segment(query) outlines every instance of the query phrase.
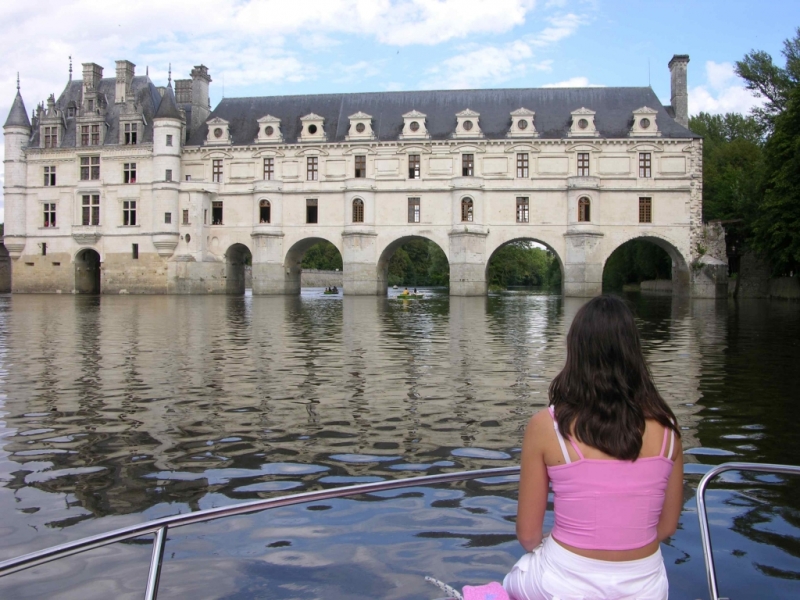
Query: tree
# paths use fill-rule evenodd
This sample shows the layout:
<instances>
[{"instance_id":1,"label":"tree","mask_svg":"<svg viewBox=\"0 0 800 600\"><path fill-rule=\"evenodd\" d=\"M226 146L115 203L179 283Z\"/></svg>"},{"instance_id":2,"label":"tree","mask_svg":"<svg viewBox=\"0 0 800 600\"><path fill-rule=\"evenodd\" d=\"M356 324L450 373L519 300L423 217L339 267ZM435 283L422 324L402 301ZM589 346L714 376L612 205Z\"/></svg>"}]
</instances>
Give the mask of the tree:
<instances>
[{"instance_id":1,"label":"tree","mask_svg":"<svg viewBox=\"0 0 800 600\"><path fill-rule=\"evenodd\" d=\"M786 62L785 67L782 68L774 64L771 55L764 51L753 50L745 56L742 61L737 61L735 69L736 73L746 81L746 87L752 91L756 97L764 98L764 106L753 109L753 114L767 131L771 131L774 126L776 117L786 110L792 90L797 87L800 82L800 27L797 27L794 38L785 40L782 53Z\"/></svg>"},{"instance_id":2,"label":"tree","mask_svg":"<svg viewBox=\"0 0 800 600\"><path fill-rule=\"evenodd\" d=\"M488 268L488 282L490 286L505 288L512 286L553 286L560 285L560 269L557 259L548 251L526 241L516 241L508 244L499 249L491 258Z\"/></svg>"},{"instance_id":3,"label":"tree","mask_svg":"<svg viewBox=\"0 0 800 600\"><path fill-rule=\"evenodd\" d=\"M751 224L758 214L758 207L762 196L761 187L764 166L763 159L763 127L756 118L732 113L721 115L700 114L689 119L689 129L704 137L703 154L703 220L726 219L741 219L747 224Z\"/></svg>"},{"instance_id":4,"label":"tree","mask_svg":"<svg viewBox=\"0 0 800 600\"><path fill-rule=\"evenodd\" d=\"M342 261L342 257L337 248L330 242L324 241L316 244L307 250L301 263L302 268L307 269L332 270L341 270L343 265Z\"/></svg>"},{"instance_id":5,"label":"tree","mask_svg":"<svg viewBox=\"0 0 800 600\"><path fill-rule=\"evenodd\" d=\"M797 272L800 268L800 88L795 88L790 95L784 111L775 118L773 133L765 146L765 159L766 169L763 201L753 227L753 245L768 257L776 274L785 274L791 271Z\"/></svg>"}]
</instances>

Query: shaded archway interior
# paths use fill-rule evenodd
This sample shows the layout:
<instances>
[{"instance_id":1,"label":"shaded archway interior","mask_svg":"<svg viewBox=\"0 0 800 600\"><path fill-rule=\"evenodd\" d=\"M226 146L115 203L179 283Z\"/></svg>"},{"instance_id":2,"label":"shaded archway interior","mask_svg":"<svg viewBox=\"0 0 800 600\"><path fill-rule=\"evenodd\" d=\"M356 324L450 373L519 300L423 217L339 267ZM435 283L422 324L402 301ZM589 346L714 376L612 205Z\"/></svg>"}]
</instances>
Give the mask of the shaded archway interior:
<instances>
[{"instance_id":1,"label":"shaded archway interior","mask_svg":"<svg viewBox=\"0 0 800 600\"><path fill-rule=\"evenodd\" d=\"M627 283L638 283L649 280L660 280L672 282L661 291L670 291L674 294L684 295L690 292L691 277L689 265L679 250L671 243L661 238L653 236L639 236L622 243L607 257L603 270L603 288L616 289ZM663 252L660 258L656 248Z\"/></svg>"},{"instance_id":2,"label":"shaded archway interior","mask_svg":"<svg viewBox=\"0 0 800 600\"><path fill-rule=\"evenodd\" d=\"M492 285L492 266L508 247L514 244L524 243L528 245L533 244L543 247L538 249L548 253L559 270L560 276L556 279L555 275L549 275L554 281L544 280L536 285L551 285L558 288L563 294L564 276L565 271L563 262L561 257L552 246L536 238L520 237L508 241L495 248L489 257L486 263L485 277L488 286ZM535 247L530 250L537 250Z\"/></svg>"},{"instance_id":3,"label":"shaded archway interior","mask_svg":"<svg viewBox=\"0 0 800 600\"><path fill-rule=\"evenodd\" d=\"M252 254L249 248L243 244L237 243L229 247L225 254L226 264L226 293L233 295L244 295L246 287L246 267L252 264Z\"/></svg>"},{"instance_id":4,"label":"shaded archway interior","mask_svg":"<svg viewBox=\"0 0 800 600\"><path fill-rule=\"evenodd\" d=\"M383 290L388 294L388 289L392 283L399 285L449 285L450 266L447 254L440 244L428 237L412 235L399 238L385 247L377 263L378 289ZM420 280L409 273L404 279L401 275L396 282L390 282L390 268L394 255L402 248L410 246L414 242L422 242L428 245L428 257L432 262L438 260L434 268L437 272L441 271L441 281L433 281L429 279ZM430 256L430 245L438 249L437 256ZM414 263L414 267L421 266ZM413 263L413 258L409 258Z\"/></svg>"},{"instance_id":5,"label":"shaded archway interior","mask_svg":"<svg viewBox=\"0 0 800 600\"><path fill-rule=\"evenodd\" d=\"M76 293L89 294L99 294L101 291L101 259L99 253L92 249L85 249L80 251L76 256L74 264L75 270L75 289Z\"/></svg>"},{"instance_id":6,"label":"shaded archway interior","mask_svg":"<svg viewBox=\"0 0 800 600\"><path fill-rule=\"evenodd\" d=\"M287 289L292 293L300 294L301 288L301 275L304 267L303 264L308 252L316 247L322 253L326 250L333 252L332 247L338 257L337 264L342 265L342 259L341 250L329 240L321 237L310 237L299 241L292 246L287 252L284 263L286 282ZM323 270L330 270L329 265L324 265L313 265L306 268L323 268Z\"/></svg>"}]
</instances>

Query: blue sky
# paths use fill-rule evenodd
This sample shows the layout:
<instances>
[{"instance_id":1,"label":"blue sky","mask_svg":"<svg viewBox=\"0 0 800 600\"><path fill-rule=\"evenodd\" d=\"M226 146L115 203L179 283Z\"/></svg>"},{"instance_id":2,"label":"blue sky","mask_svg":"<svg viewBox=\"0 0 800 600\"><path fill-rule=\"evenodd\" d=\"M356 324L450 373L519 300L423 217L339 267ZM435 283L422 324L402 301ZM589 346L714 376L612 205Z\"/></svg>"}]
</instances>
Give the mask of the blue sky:
<instances>
[{"instance_id":1,"label":"blue sky","mask_svg":"<svg viewBox=\"0 0 800 600\"><path fill-rule=\"evenodd\" d=\"M172 63L173 77L186 78L192 66L201 62L210 68L212 106L225 96L239 96L450 88L536 87L551 85L651 86L664 103L669 103L668 61L674 53L689 54L690 112L747 112L756 101L733 73L733 63L753 48L767 50L782 65L781 46L800 25L800 0L670 0L355 0L182 0L117 3L98 0L46 0L35 3L36 11L20 1L0 4L0 21L7 25L0 41L0 113L4 121L15 93L16 71L20 72L23 97L29 111L52 92L58 96L68 79L68 56L73 55L75 77L80 77L80 62L96 62L104 66L106 76L114 76L114 60L131 59L140 75L147 68L156 85L166 84L168 65Z\"/></svg>"}]
</instances>

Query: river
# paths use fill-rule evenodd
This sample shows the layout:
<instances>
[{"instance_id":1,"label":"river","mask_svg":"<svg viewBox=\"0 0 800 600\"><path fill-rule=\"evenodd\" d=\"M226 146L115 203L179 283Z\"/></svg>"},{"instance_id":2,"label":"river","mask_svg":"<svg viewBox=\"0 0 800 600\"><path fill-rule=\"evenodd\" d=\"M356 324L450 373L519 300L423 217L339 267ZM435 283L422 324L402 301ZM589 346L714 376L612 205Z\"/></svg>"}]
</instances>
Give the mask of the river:
<instances>
[{"instance_id":1,"label":"river","mask_svg":"<svg viewBox=\"0 0 800 600\"><path fill-rule=\"evenodd\" d=\"M388 298L323 296L322 290L305 289L300 297L122 296L0 295L0 559L161 516L258 498L367 481L517 464L525 421L546 404L548 383L564 364L566 329L584 301L538 291L520 291L480 298L452 298L434 289L420 302ZM501 578L522 551L512 536L516 485L506 480L444 485L301 506L195 526L170 534L162 583L162 597L270 598L435 598L437 592L420 579L425 573L459 585ZM692 599L707 595L694 499L696 483L709 466L732 460L800 464L797 428L800 408L800 304L777 301L696 300L630 294L657 386L678 417L686 453L685 506L678 533L663 546L673 598ZM729 474L708 494L721 593L735 597L800 597L800 481L782 477ZM141 597L150 544L119 545L3 579L0 583L2 597Z\"/></svg>"}]
</instances>

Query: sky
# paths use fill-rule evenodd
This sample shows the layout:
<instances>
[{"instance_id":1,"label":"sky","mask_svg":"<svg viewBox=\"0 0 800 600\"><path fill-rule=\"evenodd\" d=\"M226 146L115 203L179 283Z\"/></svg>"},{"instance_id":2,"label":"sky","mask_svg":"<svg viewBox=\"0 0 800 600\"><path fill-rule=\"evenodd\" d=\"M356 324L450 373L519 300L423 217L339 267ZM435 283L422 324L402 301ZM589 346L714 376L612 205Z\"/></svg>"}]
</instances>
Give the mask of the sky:
<instances>
[{"instance_id":1,"label":"sky","mask_svg":"<svg viewBox=\"0 0 800 600\"><path fill-rule=\"evenodd\" d=\"M734 63L753 49L768 51L782 67L782 43L800 27L800 0L647 0L238 0L137 0L131 3L102 0L38 0L34 5L8 0L0 3L0 21L5 25L0 45L0 119L5 120L16 92L17 71L28 113L53 92L57 98L67 83L70 55L75 78L80 78L82 62L95 62L104 67L105 76L114 77L116 59L135 62L137 75L147 71L156 85L165 85L171 63L173 78L188 78L192 66L205 63L212 77L211 102L214 107L222 97L428 89L501 88L557 86L651 86L664 104L669 104L670 85L667 63L674 54L688 54L689 114L747 112L758 102L733 72ZM4 220L3 199L0 195L0 223Z\"/></svg>"}]
</instances>

